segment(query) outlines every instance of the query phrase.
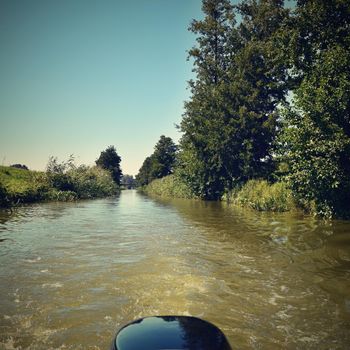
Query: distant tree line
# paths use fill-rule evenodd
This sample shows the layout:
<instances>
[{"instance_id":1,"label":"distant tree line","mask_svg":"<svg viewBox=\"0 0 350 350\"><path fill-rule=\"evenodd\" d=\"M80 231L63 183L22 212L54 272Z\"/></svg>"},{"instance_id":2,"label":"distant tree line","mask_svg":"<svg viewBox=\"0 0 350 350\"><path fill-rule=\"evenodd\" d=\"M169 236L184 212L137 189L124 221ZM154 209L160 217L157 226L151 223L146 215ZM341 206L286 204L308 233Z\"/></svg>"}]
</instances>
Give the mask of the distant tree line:
<instances>
[{"instance_id":1,"label":"distant tree line","mask_svg":"<svg viewBox=\"0 0 350 350\"><path fill-rule=\"evenodd\" d=\"M15 163L17 164L13 164L9 166L15 168L19 169L28 170L29 170L27 166L23 164Z\"/></svg>"},{"instance_id":2,"label":"distant tree line","mask_svg":"<svg viewBox=\"0 0 350 350\"><path fill-rule=\"evenodd\" d=\"M240 186L251 179L265 179L270 182L281 181L287 182L299 204L305 206L312 204L316 212L324 216L347 215L350 211L350 2L346 0L297 0L293 8L287 8L282 0L245 0L234 6L229 0L203 0L202 8L204 15L203 20L193 20L189 28L197 37L195 46L189 50L189 58L193 60L195 76L189 83L191 97L185 104L185 113L179 127L182 133L176 157L175 173L191 190L197 197L218 200L224 193ZM159 171L157 153L146 159L137 177L140 184L147 184L154 178L161 177L175 170Z\"/></svg>"}]
</instances>

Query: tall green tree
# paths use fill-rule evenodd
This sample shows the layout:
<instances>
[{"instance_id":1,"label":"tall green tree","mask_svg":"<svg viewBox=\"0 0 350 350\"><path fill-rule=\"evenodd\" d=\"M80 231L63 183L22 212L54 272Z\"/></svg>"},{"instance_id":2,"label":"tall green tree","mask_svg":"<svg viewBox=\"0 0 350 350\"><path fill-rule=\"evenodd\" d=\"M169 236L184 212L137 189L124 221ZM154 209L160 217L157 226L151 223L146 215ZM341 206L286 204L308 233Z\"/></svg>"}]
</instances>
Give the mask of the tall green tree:
<instances>
[{"instance_id":1,"label":"tall green tree","mask_svg":"<svg viewBox=\"0 0 350 350\"><path fill-rule=\"evenodd\" d=\"M280 141L280 157L288 162L290 171L288 178L294 193L301 202L313 202L317 213L323 216L330 217L337 215L344 216L349 215L350 209L350 54L350 2L340 0L328 1L320 0L298 1L295 24L291 31L290 54L294 62L295 71L299 72L302 81L300 85L294 92L294 103L286 109Z\"/></svg>"},{"instance_id":2,"label":"tall green tree","mask_svg":"<svg viewBox=\"0 0 350 350\"><path fill-rule=\"evenodd\" d=\"M233 36L231 31L234 21L233 8L229 0L203 0L202 10L205 15L204 19L200 21L193 20L189 29L197 35L197 44L189 52L189 57L193 59L196 79L189 82L192 97L185 104L185 114L180 126L183 133L181 141L181 151L179 157L179 173L182 178L198 196L210 199L217 199L224 188L224 178L222 154L222 146L220 133L222 129L222 114L220 90L226 85L228 71L230 63L227 46Z\"/></svg>"},{"instance_id":3,"label":"tall green tree","mask_svg":"<svg viewBox=\"0 0 350 350\"><path fill-rule=\"evenodd\" d=\"M99 157L95 162L97 166L99 166L104 169L108 170L111 174L114 182L119 186L122 175L122 171L120 167L121 157L118 155L116 150L114 146L108 146L107 149L101 152Z\"/></svg>"},{"instance_id":4,"label":"tall green tree","mask_svg":"<svg viewBox=\"0 0 350 350\"><path fill-rule=\"evenodd\" d=\"M153 155L155 160L153 175L157 178L161 178L165 176L169 175L173 173L173 168L175 163L177 147L171 138L166 136L162 135L159 140L155 146Z\"/></svg>"},{"instance_id":5,"label":"tall green tree","mask_svg":"<svg viewBox=\"0 0 350 350\"><path fill-rule=\"evenodd\" d=\"M244 1L235 9L242 17L241 23L237 26L234 19L234 11L229 1L209 0L203 2L203 11L206 17L201 21L194 21L189 29L198 35L196 47L189 52L194 61L196 80L190 82L192 96L185 106L185 114L181 124L183 135L181 142L180 163L179 173L198 196L208 199L217 199L223 194L224 190L253 177L267 177L272 167L271 145L275 135L278 120L277 105L283 100L287 90L286 77L287 67L276 53L277 49L274 37L281 28L289 13L283 6L283 1L270 0L252 1Z\"/></svg>"},{"instance_id":6,"label":"tall green tree","mask_svg":"<svg viewBox=\"0 0 350 350\"><path fill-rule=\"evenodd\" d=\"M225 163L230 171L230 175L233 180L232 186L237 182L243 182L249 179L258 177L267 178L271 172L273 167L272 146L278 125L279 114L277 106L285 99L289 86L287 77L288 67L279 53L280 49L276 42L279 35L289 17L289 11L283 7L284 2L277 0L263 0L259 1L247 0L240 3L236 8L242 17L238 30L241 46L235 57L229 73L229 86L225 94L227 110L231 110L226 121L227 127L231 132L227 138Z\"/></svg>"},{"instance_id":7,"label":"tall green tree","mask_svg":"<svg viewBox=\"0 0 350 350\"><path fill-rule=\"evenodd\" d=\"M136 182L138 186L144 186L148 184L154 179L153 175L153 171L154 157L152 156L148 156L144 161L137 175L136 176Z\"/></svg>"},{"instance_id":8,"label":"tall green tree","mask_svg":"<svg viewBox=\"0 0 350 350\"><path fill-rule=\"evenodd\" d=\"M172 174L175 165L176 157L177 147L171 138L166 136L162 135L156 145L155 145L153 154L145 159L136 177L137 182L139 186L143 186L149 184L152 180L166 176Z\"/></svg>"}]
</instances>

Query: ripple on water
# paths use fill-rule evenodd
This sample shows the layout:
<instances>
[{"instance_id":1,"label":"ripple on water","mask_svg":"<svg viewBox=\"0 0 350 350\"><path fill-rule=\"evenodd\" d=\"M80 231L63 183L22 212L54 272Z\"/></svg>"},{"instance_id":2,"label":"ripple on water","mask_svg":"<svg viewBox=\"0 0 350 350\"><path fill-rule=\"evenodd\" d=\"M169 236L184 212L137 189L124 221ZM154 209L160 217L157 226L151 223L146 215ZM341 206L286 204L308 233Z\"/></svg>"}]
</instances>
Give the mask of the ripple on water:
<instances>
[{"instance_id":1,"label":"ripple on water","mask_svg":"<svg viewBox=\"0 0 350 350\"><path fill-rule=\"evenodd\" d=\"M119 199L108 199L75 203L50 203L19 208L14 215L1 222L2 236L14 240L1 242L0 269L2 280L0 287L0 349L107 349L117 327L131 320L148 315L178 314L200 316L219 325L238 349L317 349L321 348L347 349L350 342L350 284L350 223L333 221L332 225L296 215L259 213L226 206L219 203L205 203L198 201L155 201L126 190Z\"/></svg>"}]
</instances>

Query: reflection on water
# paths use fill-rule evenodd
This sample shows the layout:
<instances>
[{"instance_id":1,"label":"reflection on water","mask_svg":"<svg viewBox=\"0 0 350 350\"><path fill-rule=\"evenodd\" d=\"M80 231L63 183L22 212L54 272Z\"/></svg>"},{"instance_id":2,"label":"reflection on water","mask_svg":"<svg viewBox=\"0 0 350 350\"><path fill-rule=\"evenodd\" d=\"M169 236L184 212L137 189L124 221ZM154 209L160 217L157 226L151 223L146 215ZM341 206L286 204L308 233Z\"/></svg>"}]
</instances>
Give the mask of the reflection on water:
<instances>
[{"instance_id":1,"label":"reflection on water","mask_svg":"<svg viewBox=\"0 0 350 350\"><path fill-rule=\"evenodd\" d=\"M199 318L186 316L157 316L143 318L132 322L121 329L116 336L112 348L114 350L150 350L169 349L186 350L190 349L207 350L231 350L231 349L224 334L214 325Z\"/></svg>"},{"instance_id":2,"label":"reflection on water","mask_svg":"<svg viewBox=\"0 0 350 350\"><path fill-rule=\"evenodd\" d=\"M13 213L0 211L0 349L107 349L117 328L130 321L144 316L169 314L198 316L212 322L220 327L234 346L241 349L347 349L350 343L350 224L342 220L327 223L298 215L261 213L227 206L223 203L177 200L155 200L130 191L124 191L119 198L71 203L49 203L18 208Z\"/></svg>"}]
</instances>

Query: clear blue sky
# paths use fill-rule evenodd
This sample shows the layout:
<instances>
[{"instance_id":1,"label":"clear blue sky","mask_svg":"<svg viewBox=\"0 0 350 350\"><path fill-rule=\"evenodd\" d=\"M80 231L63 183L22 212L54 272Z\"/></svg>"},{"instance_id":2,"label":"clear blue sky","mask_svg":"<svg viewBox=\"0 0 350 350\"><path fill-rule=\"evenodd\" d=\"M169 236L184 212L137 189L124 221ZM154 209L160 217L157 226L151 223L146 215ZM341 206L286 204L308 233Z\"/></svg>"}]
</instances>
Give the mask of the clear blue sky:
<instances>
[{"instance_id":1,"label":"clear blue sky","mask_svg":"<svg viewBox=\"0 0 350 350\"><path fill-rule=\"evenodd\" d=\"M172 137L176 142L180 135L173 125L180 122L183 111L183 103L189 96L186 81L191 78L192 63L186 61L187 51L194 43L195 38L187 29L191 19L201 17L201 0L194 0L0 0L0 164L24 163L32 169L43 170L50 155L57 156L62 160L74 153L78 164L93 164L101 151L110 145L115 145L118 153L122 158L123 173L136 174L146 156L150 155L161 134Z\"/></svg>"}]
</instances>

